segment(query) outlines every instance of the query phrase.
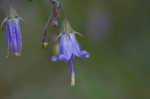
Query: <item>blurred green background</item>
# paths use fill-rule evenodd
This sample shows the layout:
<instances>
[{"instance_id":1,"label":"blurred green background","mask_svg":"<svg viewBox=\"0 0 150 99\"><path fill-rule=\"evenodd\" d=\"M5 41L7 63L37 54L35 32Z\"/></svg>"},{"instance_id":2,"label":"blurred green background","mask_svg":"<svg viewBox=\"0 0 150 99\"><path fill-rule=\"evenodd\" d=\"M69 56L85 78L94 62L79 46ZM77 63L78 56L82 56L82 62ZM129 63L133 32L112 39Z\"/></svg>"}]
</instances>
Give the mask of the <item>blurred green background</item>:
<instances>
[{"instance_id":1,"label":"blurred green background","mask_svg":"<svg viewBox=\"0 0 150 99\"><path fill-rule=\"evenodd\" d=\"M76 80L76 86L73 88L70 87L70 71L69 64L61 62L55 63L51 62L51 57L53 54L54 39L58 31L53 28L49 27L48 31L49 41L49 46L47 49L43 49L41 44L42 36L42 30L47 21L50 12L49 1L47 0L35 0L31 3L26 0L14 0L13 4L20 16L24 18L24 23L22 24L23 38L23 51L21 57L15 57L11 55L7 58L5 58L7 51L6 33L0 32L0 99L149 99L150 97L150 49L150 1L148 0L78 0L64 0L64 6L69 20L73 27L84 35L83 37L77 37L83 49L85 49L90 52L91 56L89 59L80 59L76 58L75 62ZM8 0L0 0L0 23L8 13Z\"/></svg>"}]
</instances>

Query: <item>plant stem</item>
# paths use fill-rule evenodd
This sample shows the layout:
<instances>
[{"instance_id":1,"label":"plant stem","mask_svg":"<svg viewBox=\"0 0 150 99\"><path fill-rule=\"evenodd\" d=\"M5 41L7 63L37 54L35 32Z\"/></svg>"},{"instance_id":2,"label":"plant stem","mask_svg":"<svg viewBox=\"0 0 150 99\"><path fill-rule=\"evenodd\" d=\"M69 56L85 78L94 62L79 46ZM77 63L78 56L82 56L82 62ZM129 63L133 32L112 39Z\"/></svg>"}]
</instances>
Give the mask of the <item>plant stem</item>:
<instances>
[{"instance_id":1,"label":"plant stem","mask_svg":"<svg viewBox=\"0 0 150 99\"><path fill-rule=\"evenodd\" d=\"M9 9L13 8L12 7L12 4L13 0L10 0L8 1L9 5Z\"/></svg>"},{"instance_id":2,"label":"plant stem","mask_svg":"<svg viewBox=\"0 0 150 99\"><path fill-rule=\"evenodd\" d=\"M64 20L67 20L67 18L66 14L64 10L64 7L61 5L62 12L64 17Z\"/></svg>"},{"instance_id":3,"label":"plant stem","mask_svg":"<svg viewBox=\"0 0 150 99\"><path fill-rule=\"evenodd\" d=\"M48 21L43 30L43 40L46 36L47 38L47 33L48 25L51 23L53 15L53 11L54 5L52 4L52 0L48 0L50 1L50 11L51 9L50 14L48 18Z\"/></svg>"}]
</instances>

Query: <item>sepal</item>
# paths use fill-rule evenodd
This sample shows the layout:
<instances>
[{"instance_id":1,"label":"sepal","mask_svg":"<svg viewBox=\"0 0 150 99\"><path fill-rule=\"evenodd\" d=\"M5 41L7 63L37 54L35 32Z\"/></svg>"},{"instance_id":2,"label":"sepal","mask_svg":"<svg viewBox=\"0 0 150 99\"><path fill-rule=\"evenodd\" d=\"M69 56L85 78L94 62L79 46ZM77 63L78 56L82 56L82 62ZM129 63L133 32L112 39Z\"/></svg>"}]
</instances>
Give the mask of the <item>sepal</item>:
<instances>
[{"instance_id":1,"label":"sepal","mask_svg":"<svg viewBox=\"0 0 150 99\"><path fill-rule=\"evenodd\" d=\"M3 32L4 29L3 28L4 24L7 22L8 18L7 16L2 22L0 27L2 32Z\"/></svg>"},{"instance_id":2,"label":"sepal","mask_svg":"<svg viewBox=\"0 0 150 99\"><path fill-rule=\"evenodd\" d=\"M18 16L18 19L23 22L24 22L24 19L22 17Z\"/></svg>"},{"instance_id":3,"label":"sepal","mask_svg":"<svg viewBox=\"0 0 150 99\"><path fill-rule=\"evenodd\" d=\"M67 33L68 34L72 33L76 34L80 36L84 36L82 34L74 30L70 24L68 20L64 20L63 24L62 25L61 32L61 36L63 33ZM69 36L71 35L67 35Z\"/></svg>"}]
</instances>

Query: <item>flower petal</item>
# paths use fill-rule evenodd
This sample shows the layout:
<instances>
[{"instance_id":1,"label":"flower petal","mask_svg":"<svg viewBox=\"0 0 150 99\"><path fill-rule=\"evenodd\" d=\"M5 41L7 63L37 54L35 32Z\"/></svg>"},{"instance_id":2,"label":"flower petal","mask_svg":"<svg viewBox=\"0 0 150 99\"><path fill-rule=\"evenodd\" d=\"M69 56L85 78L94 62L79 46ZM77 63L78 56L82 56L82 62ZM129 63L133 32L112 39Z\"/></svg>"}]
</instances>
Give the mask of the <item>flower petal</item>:
<instances>
[{"instance_id":1,"label":"flower petal","mask_svg":"<svg viewBox=\"0 0 150 99\"><path fill-rule=\"evenodd\" d=\"M70 59L71 58L73 49L72 48L72 42L70 40L68 35L67 34L63 34L65 35L62 35L60 43L60 55L67 57L67 59Z\"/></svg>"},{"instance_id":2,"label":"flower petal","mask_svg":"<svg viewBox=\"0 0 150 99\"><path fill-rule=\"evenodd\" d=\"M8 23L6 28L7 30L7 56L9 56L10 45L11 41L10 36L10 31Z\"/></svg>"},{"instance_id":3,"label":"flower petal","mask_svg":"<svg viewBox=\"0 0 150 99\"><path fill-rule=\"evenodd\" d=\"M58 58L54 56L51 57L52 62L57 62L58 60Z\"/></svg>"},{"instance_id":4,"label":"flower petal","mask_svg":"<svg viewBox=\"0 0 150 99\"><path fill-rule=\"evenodd\" d=\"M82 58L89 58L90 56L90 55L87 51L83 50L82 52L80 45L76 39L75 35L73 34L75 33L70 33L71 39L72 40L73 52L74 55Z\"/></svg>"},{"instance_id":5,"label":"flower petal","mask_svg":"<svg viewBox=\"0 0 150 99\"><path fill-rule=\"evenodd\" d=\"M90 54L86 51L84 50L80 52L80 57L83 58L89 58L90 56Z\"/></svg>"},{"instance_id":6,"label":"flower petal","mask_svg":"<svg viewBox=\"0 0 150 99\"><path fill-rule=\"evenodd\" d=\"M20 26L19 21L20 20L16 18L14 19L8 19L7 24L7 32L8 46L10 46L10 41L12 45L12 50L14 55L17 56L19 56L21 52L22 48L22 35ZM9 47L8 48L9 50Z\"/></svg>"},{"instance_id":7,"label":"flower petal","mask_svg":"<svg viewBox=\"0 0 150 99\"><path fill-rule=\"evenodd\" d=\"M70 38L72 43L72 47L73 53L74 55L79 57L80 56L80 52L81 50L80 45L76 39L75 35L73 34L75 33L70 33Z\"/></svg>"},{"instance_id":8,"label":"flower petal","mask_svg":"<svg viewBox=\"0 0 150 99\"><path fill-rule=\"evenodd\" d=\"M67 62L70 60L70 59L63 55L58 56L60 57L52 56L51 60L54 62L62 61Z\"/></svg>"},{"instance_id":9,"label":"flower petal","mask_svg":"<svg viewBox=\"0 0 150 99\"><path fill-rule=\"evenodd\" d=\"M16 32L17 42L18 52L21 53L22 49L22 34L19 22L19 19L15 19L16 28L15 26Z\"/></svg>"}]
</instances>

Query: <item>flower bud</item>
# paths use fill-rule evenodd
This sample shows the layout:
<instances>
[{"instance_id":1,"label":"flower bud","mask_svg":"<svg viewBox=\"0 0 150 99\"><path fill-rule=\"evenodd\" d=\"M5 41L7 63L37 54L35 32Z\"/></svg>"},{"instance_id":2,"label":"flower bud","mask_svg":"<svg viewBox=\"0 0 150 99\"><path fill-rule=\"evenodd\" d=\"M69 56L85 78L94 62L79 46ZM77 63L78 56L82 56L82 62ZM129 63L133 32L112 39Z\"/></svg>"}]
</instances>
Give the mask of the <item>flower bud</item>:
<instances>
[{"instance_id":1,"label":"flower bud","mask_svg":"<svg viewBox=\"0 0 150 99\"><path fill-rule=\"evenodd\" d=\"M42 41L42 44L43 48L47 48L48 44L48 37L46 36L45 35Z\"/></svg>"},{"instance_id":2,"label":"flower bud","mask_svg":"<svg viewBox=\"0 0 150 99\"><path fill-rule=\"evenodd\" d=\"M57 27L58 25L58 18L53 18L50 25L53 26Z\"/></svg>"}]
</instances>

